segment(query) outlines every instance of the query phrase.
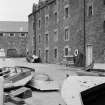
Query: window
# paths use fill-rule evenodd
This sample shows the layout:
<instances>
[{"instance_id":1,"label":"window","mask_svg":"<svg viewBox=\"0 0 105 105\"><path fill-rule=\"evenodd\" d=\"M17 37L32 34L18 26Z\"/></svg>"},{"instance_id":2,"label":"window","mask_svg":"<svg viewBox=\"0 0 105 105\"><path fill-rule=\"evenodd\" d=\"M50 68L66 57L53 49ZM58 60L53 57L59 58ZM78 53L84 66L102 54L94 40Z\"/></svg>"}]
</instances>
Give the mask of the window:
<instances>
[{"instance_id":1,"label":"window","mask_svg":"<svg viewBox=\"0 0 105 105\"><path fill-rule=\"evenodd\" d=\"M105 34L105 20L103 24L103 30Z\"/></svg>"},{"instance_id":2,"label":"window","mask_svg":"<svg viewBox=\"0 0 105 105\"><path fill-rule=\"evenodd\" d=\"M27 35L25 33L21 33L20 35L21 37L25 37Z\"/></svg>"},{"instance_id":3,"label":"window","mask_svg":"<svg viewBox=\"0 0 105 105\"><path fill-rule=\"evenodd\" d=\"M69 16L69 8L67 7L65 7L64 12L65 18L68 18Z\"/></svg>"},{"instance_id":4,"label":"window","mask_svg":"<svg viewBox=\"0 0 105 105\"><path fill-rule=\"evenodd\" d=\"M93 14L93 9L92 5L89 5L88 10L88 16L92 16Z\"/></svg>"},{"instance_id":5,"label":"window","mask_svg":"<svg viewBox=\"0 0 105 105\"><path fill-rule=\"evenodd\" d=\"M45 34L45 44L48 45L49 40L48 36L49 38L48 34Z\"/></svg>"},{"instance_id":6,"label":"window","mask_svg":"<svg viewBox=\"0 0 105 105\"><path fill-rule=\"evenodd\" d=\"M39 48L38 53L39 59L41 56L41 48L40 50Z\"/></svg>"},{"instance_id":7,"label":"window","mask_svg":"<svg viewBox=\"0 0 105 105\"><path fill-rule=\"evenodd\" d=\"M49 59L49 50L47 48L45 51L45 62L48 63Z\"/></svg>"},{"instance_id":8,"label":"window","mask_svg":"<svg viewBox=\"0 0 105 105\"><path fill-rule=\"evenodd\" d=\"M38 23L38 28L42 27L41 26L41 20L39 18Z\"/></svg>"},{"instance_id":9,"label":"window","mask_svg":"<svg viewBox=\"0 0 105 105\"><path fill-rule=\"evenodd\" d=\"M0 36L3 37L3 33L0 33Z\"/></svg>"},{"instance_id":10,"label":"window","mask_svg":"<svg viewBox=\"0 0 105 105\"><path fill-rule=\"evenodd\" d=\"M9 35L10 37L14 37L16 35L14 33L10 33Z\"/></svg>"},{"instance_id":11,"label":"window","mask_svg":"<svg viewBox=\"0 0 105 105\"><path fill-rule=\"evenodd\" d=\"M38 15L39 17L41 13L41 10L39 8Z\"/></svg>"},{"instance_id":12,"label":"window","mask_svg":"<svg viewBox=\"0 0 105 105\"><path fill-rule=\"evenodd\" d=\"M55 23L57 23L57 12L55 12L54 15Z\"/></svg>"},{"instance_id":13,"label":"window","mask_svg":"<svg viewBox=\"0 0 105 105\"><path fill-rule=\"evenodd\" d=\"M64 40L67 41L69 40L69 29L67 28L65 28L64 36Z\"/></svg>"},{"instance_id":14,"label":"window","mask_svg":"<svg viewBox=\"0 0 105 105\"><path fill-rule=\"evenodd\" d=\"M54 50L54 58L57 59L58 55L58 51L56 47Z\"/></svg>"},{"instance_id":15,"label":"window","mask_svg":"<svg viewBox=\"0 0 105 105\"><path fill-rule=\"evenodd\" d=\"M48 26L49 18L49 16L47 14L45 17L45 25Z\"/></svg>"},{"instance_id":16,"label":"window","mask_svg":"<svg viewBox=\"0 0 105 105\"><path fill-rule=\"evenodd\" d=\"M68 46L64 48L64 56L69 56L69 50L70 50Z\"/></svg>"},{"instance_id":17,"label":"window","mask_svg":"<svg viewBox=\"0 0 105 105\"><path fill-rule=\"evenodd\" d=\"M45 8L45 12L48 13L49 9L49 6L46 6Z\"/></svg>"},{"instance_id":18,"label":"window","mask_svg":"<svg viewBox=\"0 0 105 105\"><path fill-rule=\"evenodd\" d=\"M41 41L41 35L39 35L39 44Z\"/></svg>"},{"instance_id":19,"label":"window","mask_svg":"<svg viewBox=\"0 0 105 105\"><path fill-rule=\"evenodd\" d=\"M54 40L55 42L58 41L58 33L57 29L55 30L54 31Z\"/></svg>"}]
</instances>

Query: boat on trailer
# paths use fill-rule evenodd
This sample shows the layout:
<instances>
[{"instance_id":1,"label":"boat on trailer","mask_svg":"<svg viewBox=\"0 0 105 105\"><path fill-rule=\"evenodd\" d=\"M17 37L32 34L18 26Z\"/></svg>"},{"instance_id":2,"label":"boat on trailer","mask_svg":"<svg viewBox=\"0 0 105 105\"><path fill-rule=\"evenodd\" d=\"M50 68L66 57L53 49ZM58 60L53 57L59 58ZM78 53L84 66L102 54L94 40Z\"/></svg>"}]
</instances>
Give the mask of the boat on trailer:
<instances>
[{"instance_id":1,"label":"boat on trailer","mask_svg":"<svg viewBox=\"0 0 105 105\"><path fill-rule=\"evenodd\" d=\"M14 88L19 87L26 85L29 81L31 81L34 75L35 70L31 68L27 67L17 66L13 67L3 67L2 70L1 75L3 75L4 79L4 89Z\"/></svg>"}]
</instances>

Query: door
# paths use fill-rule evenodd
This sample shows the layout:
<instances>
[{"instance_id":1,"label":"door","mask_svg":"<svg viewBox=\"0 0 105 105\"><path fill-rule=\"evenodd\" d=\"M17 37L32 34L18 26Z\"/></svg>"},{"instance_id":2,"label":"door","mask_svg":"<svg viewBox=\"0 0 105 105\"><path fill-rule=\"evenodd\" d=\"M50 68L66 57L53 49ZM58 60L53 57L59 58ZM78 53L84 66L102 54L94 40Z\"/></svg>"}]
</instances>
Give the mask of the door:
<instances>
[{"instance_id":1,"label":"door","mask_svg":"<svg viewBox=\"0 0 105 105\"><path fill-rule=\"evenodd\" d=\"M86 48L86 67L90 65L91 63L92 65L93 59L93 49L92 45L87 45Z\"/></svg>"},{"instance_id":2,"label":"door","mask_svg":"<svg viewBox=\"0 0 105 105\"><path fill-rule=\"evenodd\" d=\"M48 63L48 61L49 51L47 50L45 50L45 62Z\"/></svg>"}]
</instances>

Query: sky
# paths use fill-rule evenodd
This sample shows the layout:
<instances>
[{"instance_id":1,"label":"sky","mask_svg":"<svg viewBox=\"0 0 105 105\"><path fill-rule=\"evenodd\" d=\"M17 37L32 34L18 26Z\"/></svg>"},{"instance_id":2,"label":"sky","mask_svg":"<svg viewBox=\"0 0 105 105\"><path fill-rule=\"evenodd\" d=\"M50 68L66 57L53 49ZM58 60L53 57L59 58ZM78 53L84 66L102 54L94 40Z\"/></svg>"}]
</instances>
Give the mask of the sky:
<instances>
[{"instance_id":1,"label":"sky","mask_svg":"<svg viewBox=\"0 0 105 105\"><path fill-rule=\"evenodd\" d=\"M0 21L28 21L28 16L32 11L32 9L33 3L37 3L39 1L37 0L0 0Z\"/></svg>"}]
</instances>

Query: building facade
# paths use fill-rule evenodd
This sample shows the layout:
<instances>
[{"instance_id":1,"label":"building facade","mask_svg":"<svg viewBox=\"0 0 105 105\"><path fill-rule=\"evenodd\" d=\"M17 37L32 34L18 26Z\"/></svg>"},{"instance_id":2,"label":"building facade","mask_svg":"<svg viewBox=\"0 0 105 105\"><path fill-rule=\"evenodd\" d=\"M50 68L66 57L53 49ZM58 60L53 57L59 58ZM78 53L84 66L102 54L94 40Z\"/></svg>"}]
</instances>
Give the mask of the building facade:
<instances>
[{"instance_id":1,"label":"building facade","mask_svg":"<svg viewBox=\"0 0 105 105\"><path fill-rule=\"evenodd\" d=\"M91 44L93 47L93 58L95 62L102 62L104 61L105 51L105 46L104 48L105 41L104 43L105 33L105 0L40 0L38 4L32 13L32 14L29 15L30 20L32 15L33 16L34 16L35 25L33 29L33 31L35 31L34 35L36 40L34 41L35 43L36 54L41 58L43 62L50 63L60 63L63 59L65 57L74 55L74 52L77 50L84 55L85 51L86 45Z\"/></svg>"},{"instance_id":2,"label":"building facade","mask_svg":"<svg viewBox=\"0 0 105 105\"><path fill-rule=\"evenodd\" d=\"M27 47L26 49L26 47L28 39L28 26L27 22L17 22L13 21L15 22L11 21L0 21L0 48L4 49L7 57L15 57L22 56L20 57L25 56L26 56Z\"/></svg>"},{"instance_id":3,"label":"building facade","mask_svg":"<svg viewBox=\"0 0 105 105\"><path fill-rule=\"evenodd\" d=\"M27 45L28 50L30 53L31 54L35 53L34 52L35 47L33 46L35 45L34 38L34 27L33 29L34 23L34 16L32 15L30 15L28 19L28 31L29 37Z\"/></svg>"}]
</instances>

